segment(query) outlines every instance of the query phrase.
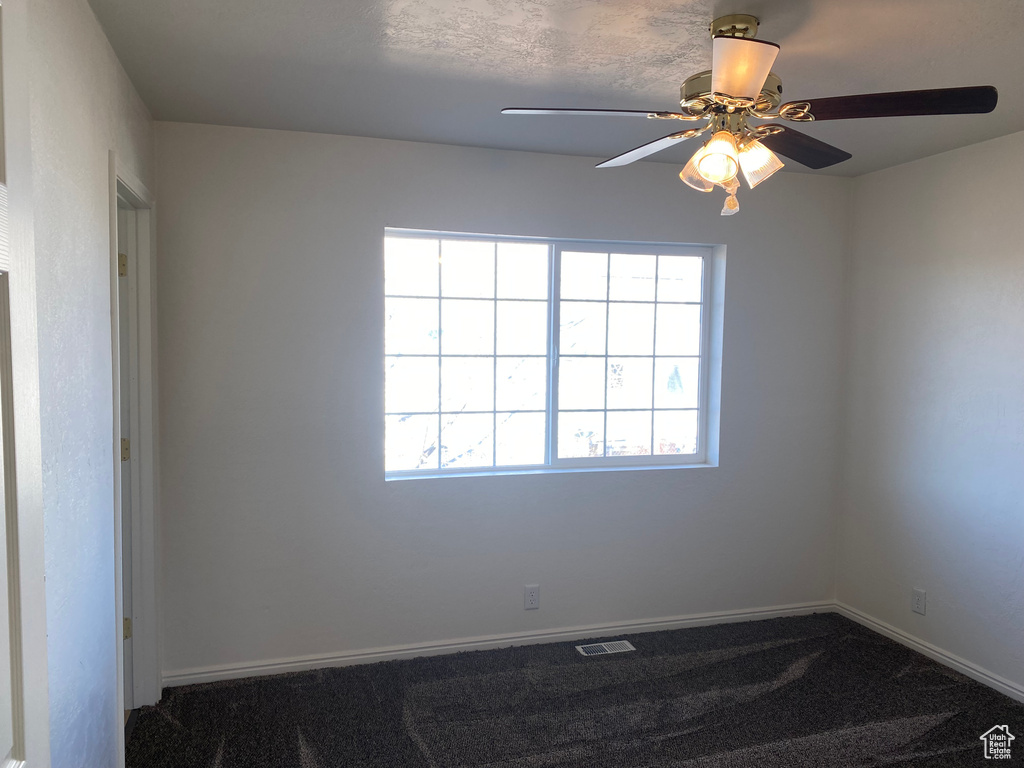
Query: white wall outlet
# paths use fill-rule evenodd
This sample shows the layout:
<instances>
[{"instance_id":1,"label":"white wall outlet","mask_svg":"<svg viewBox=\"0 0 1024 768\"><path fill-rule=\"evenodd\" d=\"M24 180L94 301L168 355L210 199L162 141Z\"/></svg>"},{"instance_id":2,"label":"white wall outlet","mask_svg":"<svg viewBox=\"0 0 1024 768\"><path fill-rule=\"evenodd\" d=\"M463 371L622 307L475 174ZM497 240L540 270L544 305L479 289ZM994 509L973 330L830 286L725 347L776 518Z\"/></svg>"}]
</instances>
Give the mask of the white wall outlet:
<instances>
[{"instance_id":1,"label":"white wall outlet","mask_svg":"<svg viewBox=\"0 0 1024 768\"><path fill-rule=\"evenodd\" d=\"M913 612L923 615L926 613L926 591L921 589L913 589L911 607Z\"/></svg>"},{"instance_id":2,"label":"white wall outlet","mask_svg":"<svg viewBox=\"0 0 1024 768\"><path fill-rule=\"evenodd\" d=\"M539 585L526 585L524 588L524 606L525 610L539 609Z\"/></svg>"}]
</instances>

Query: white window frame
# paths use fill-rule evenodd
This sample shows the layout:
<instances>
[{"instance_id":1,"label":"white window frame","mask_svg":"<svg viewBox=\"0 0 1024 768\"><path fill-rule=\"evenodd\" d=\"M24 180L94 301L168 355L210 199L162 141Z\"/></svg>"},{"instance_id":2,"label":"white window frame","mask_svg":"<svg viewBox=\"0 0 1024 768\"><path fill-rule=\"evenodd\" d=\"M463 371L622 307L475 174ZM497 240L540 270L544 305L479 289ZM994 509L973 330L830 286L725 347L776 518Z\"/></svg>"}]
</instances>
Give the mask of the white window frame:
<instances>
[{"instance_id":1,"label":"white window frame","mask_svg":"<svg viewBox=\"0 0 1024 768\"><path fill-rule=\"evenodd\" d=\"M722 301L724 297L724 247L702 244L573 239L482 234L387 227L384 237L398 237L544 244L548 247L548 288L546 436L545 464L439 468L385 471L385 480L396 480L493 475L664 469L718 466L718 417L721 373ZM698 387L698 426L697 451L692 454L680 454L574 458L557 458L558 405L557 401L561 280L560 275L561 253L575 250L640 255L695 256L703 259L701 307L700 373ZM617 301L605 299L605 307Z\"/></svg>"}]
</instances>

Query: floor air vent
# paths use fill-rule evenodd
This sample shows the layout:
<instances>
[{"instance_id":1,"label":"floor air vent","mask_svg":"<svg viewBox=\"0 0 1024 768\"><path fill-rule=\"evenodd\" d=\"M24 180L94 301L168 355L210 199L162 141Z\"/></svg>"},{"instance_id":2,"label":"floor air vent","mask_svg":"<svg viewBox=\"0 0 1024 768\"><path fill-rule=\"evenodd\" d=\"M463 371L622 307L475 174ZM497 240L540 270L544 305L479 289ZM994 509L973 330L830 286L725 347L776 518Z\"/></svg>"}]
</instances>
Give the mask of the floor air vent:
<instances>
[{"instance_id":1,"label":"floor air vent","mask_svg":"<svg viewBox=\"0 0 1024 768\"><path fill-rule=\"evenodd\" d=\"M614 641L610 642L575 646L579 653L585 656L592 656L601 655L631 651L636 651L635 647L629 641Z\"/></svg>"}]
</instances>

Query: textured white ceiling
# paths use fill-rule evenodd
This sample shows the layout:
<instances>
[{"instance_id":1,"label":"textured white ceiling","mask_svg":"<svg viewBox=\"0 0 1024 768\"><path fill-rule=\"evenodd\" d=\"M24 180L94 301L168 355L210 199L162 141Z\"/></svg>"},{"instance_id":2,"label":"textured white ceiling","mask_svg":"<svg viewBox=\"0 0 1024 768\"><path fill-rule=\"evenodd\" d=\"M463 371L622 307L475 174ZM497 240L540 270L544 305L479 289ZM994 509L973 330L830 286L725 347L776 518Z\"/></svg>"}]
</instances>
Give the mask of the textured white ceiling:
<instances>
[{"instance_id":1,"label":"textured white ceiling","mask_svg":"<svg viewBox=\"0 0 1024 768\"><path fill-rule=\"evenodd\" d=\"M710 68L709 21L722 13L747 12L761 17L760 37L783 45L775 70L783 79L786 98L795 99L880 91L991 84L1000 89L1000 102L994 114L843 121L804 126L806 132L853 153L854 158L823 172L855 175L1024 129L1024 54L1019 37L1024 11L1021 0L660 0L288 0L90 0L123 63L156 119L301 130L604 157L609 157L673 131L672 123L612 117L511 117L498 114L503 106L546 106L667 110L677 107L679 83L693 72ZM692 150L684 146L652 158L682 164Z\"/></svg>"}]
</instances>

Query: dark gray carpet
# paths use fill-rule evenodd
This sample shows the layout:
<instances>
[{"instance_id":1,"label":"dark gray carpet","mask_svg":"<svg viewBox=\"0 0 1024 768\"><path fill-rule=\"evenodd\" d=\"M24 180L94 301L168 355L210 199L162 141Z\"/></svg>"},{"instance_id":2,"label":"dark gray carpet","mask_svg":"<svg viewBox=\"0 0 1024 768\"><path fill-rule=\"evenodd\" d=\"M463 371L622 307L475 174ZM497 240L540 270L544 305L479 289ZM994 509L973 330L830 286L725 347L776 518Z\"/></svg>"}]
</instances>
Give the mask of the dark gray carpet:
<instances>
[{"instance_id":1,"label":"dark gray carpet","mask_svg":"<svg viewBox=\"0 0 1024 768\"><path fill-rule=\"evenodd\" d=\"M142 710L127 750L127 768L341 768L717 768L725 766L987 766L980 735L999 724L1019 737L1012 759L997 764L1024 764L1024 706L836 614L817 615L632 635L637 652L586 658L577 653L572 642L434 657L167 689L160 705Z\"/></svg>"}]
</instances>

